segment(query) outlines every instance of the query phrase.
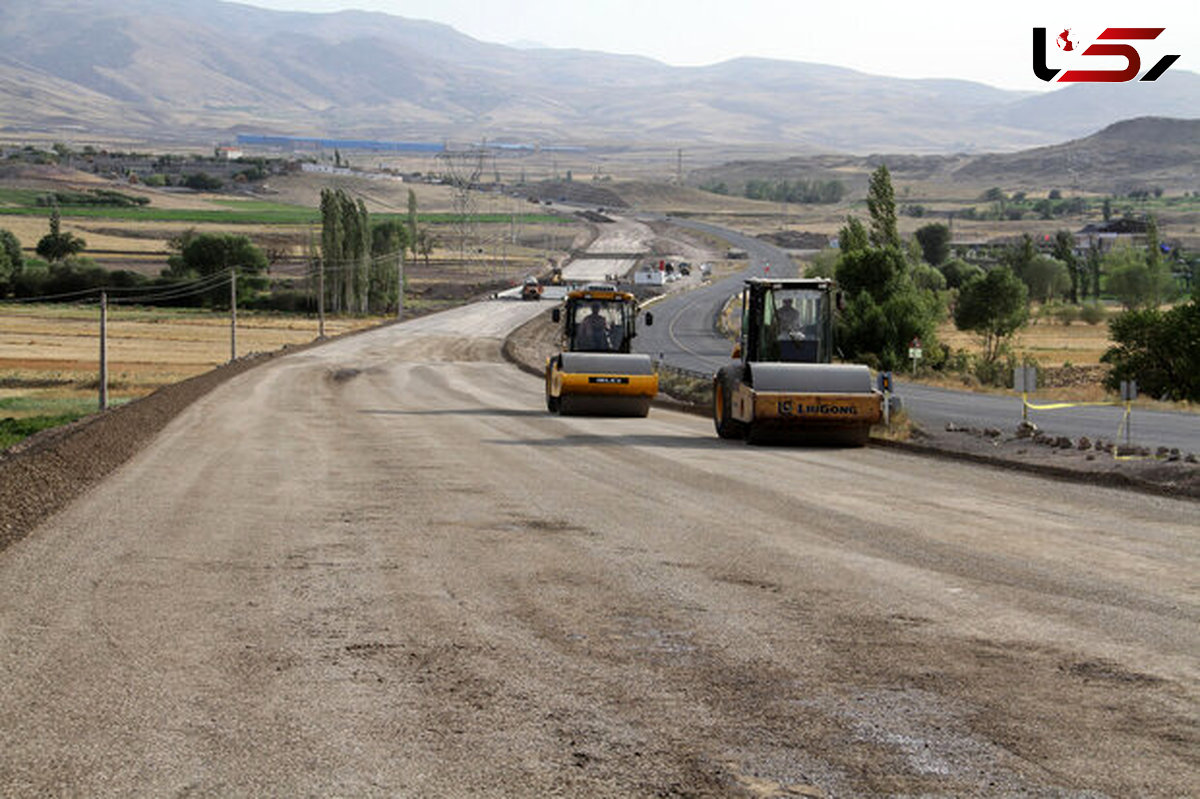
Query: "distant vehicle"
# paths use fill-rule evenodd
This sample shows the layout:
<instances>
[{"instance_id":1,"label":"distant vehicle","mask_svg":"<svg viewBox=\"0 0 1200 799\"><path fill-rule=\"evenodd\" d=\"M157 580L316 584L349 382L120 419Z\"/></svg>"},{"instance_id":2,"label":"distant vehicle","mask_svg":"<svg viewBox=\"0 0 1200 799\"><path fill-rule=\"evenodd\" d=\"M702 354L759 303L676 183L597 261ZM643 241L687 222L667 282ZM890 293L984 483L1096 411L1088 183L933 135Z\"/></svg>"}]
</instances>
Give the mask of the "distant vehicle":
<instances>
[{"instance_id":1,"label":"distant vehicle","mask_svg":"<svg viewBox=\"0 0 1200 799\"><path fill-rule=\"evenodd\" d=\"M686 263L684 263L679 266L679 271L682 276L689 276L691 272L690 266Z\"/></svg>"},{"instance_id":2,"label":"distant vehicle","mask_svg":"<svg viewBox=\"0 0 1200 799\"><path fill-rule=\"evenodd\" d=\"M521 294L522 300L539 300L543 292L543 288L535 277L530 276L524 279Z\"/></svg>"}]
</instances>

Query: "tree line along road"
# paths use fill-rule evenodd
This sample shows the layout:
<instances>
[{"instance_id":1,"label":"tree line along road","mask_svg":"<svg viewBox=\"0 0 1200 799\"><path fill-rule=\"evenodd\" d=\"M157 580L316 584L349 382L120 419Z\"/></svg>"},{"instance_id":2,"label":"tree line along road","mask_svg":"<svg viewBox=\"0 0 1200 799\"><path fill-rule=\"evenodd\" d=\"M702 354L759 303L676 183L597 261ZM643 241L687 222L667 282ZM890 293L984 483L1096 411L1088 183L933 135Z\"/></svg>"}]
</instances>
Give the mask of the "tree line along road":
<instances>
[{"instance_id":1,"label":"tree line along road","mask_svg":"<svg viewBox=\"0 0 1200 799\"><path fill-rule=\"evenodd\" d=\"M916 796L1181 796L1197 785L1200 511L1195 503L1060 483L887 451L748 447L718 440L705 419L654 409L648 419L563 418L545 413L541 381L502 361L499 342L540 303L490 302L399 324L279 358L237 376L192 405L121 469L0 555L0 795L259 795Z\"/></svg>"}]
</instances>

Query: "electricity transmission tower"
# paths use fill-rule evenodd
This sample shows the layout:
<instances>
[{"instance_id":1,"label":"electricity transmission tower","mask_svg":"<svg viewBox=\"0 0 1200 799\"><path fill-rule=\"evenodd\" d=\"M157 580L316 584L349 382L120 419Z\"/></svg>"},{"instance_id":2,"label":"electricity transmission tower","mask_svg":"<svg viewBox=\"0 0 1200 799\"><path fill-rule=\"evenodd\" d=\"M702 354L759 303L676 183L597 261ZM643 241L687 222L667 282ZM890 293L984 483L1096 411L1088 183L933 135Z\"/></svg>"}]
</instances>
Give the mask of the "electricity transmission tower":
<instances>
[{"instance_id":1,"label":"electricity transmission tower","mask_svg":"<svg viewBox=\"0 0 1200 799\"><path fill-rule=\"evenodd\" d=\"M462 150L445 149L436 156L438 170L452 190L453 229L458 241L460 262L465 265L468 257L467 242L478 240L477 207L476 193L472 190L477 188L485 167L486 152L484 147L469 147Z\"/></svg>"}]
</instances>

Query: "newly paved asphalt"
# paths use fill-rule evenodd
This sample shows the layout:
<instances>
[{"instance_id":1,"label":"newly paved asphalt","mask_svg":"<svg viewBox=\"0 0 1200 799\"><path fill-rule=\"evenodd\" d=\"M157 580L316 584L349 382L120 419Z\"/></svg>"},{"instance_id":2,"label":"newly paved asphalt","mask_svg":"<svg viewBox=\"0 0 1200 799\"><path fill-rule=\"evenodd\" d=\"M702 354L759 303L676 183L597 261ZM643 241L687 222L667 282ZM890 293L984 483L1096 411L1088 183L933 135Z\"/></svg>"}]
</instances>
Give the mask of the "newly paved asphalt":
<instances>
[{"instance_id":1,"label":"newly paved asphalt","mask_svg":"<svg viewBox=\"0 0 1200 799\"><path fill-rule=\"evenodd\" d=\"M673 219L671 223L720 236L749 255L744 273L723 279L696 290L673 295L651 306L655 316L654 326L641 326L634 347L673 367L706 374L714 373L720 366L730 362L731 343L716 331L715 317L728 298L738 292L745 277L769 275L784 277L796 277L796 267L785 251L766 242L719 227L689 220ZM897 375L896 391L910 417L925 427L940 428L947 424L1011 430L1022 420L1020 396L987 395L932 387L906 382ZM1131 433L1132 442L1154 448L1164 446L1200 454L1200 416L1195 414L1133 409ZM1029 418L1049 434L1123 441L1122 408L1112 406L1029 412Z\"/></svg>"}]
</instances>

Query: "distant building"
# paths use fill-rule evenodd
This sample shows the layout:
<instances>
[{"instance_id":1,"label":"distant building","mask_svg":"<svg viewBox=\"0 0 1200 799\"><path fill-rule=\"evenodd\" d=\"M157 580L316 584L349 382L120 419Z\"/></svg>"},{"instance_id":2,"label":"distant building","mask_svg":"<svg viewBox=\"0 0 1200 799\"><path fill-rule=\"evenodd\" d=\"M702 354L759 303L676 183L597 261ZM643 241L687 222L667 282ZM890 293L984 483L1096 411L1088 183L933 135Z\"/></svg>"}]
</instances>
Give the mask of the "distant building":
<instances>
[{"instance_id":1,"label":"distant building","mask_svg":"<svg viewBox=\"0 0 1200 799\"><path fill-rule=\"evenodd\" d=\"M1132 245L1144 244L1147 231L1147 223L1142 220L1122 218L1100 223L1091 223L1075 233L1076 248L1080 250L1098 249L1102 252L1110 251L1119 241L1125 241Z\"/></svg>"},{"instance_id":2,"label":"distant building","mask_svg":"<svg viewBox=\"0 0 1200 799\"><path fill-rule=\"evenodd\" d=\"M216 148L216 156L230 161L237 160L244 156L244 152L240 147L230 146L220 146Z\"/></svg>"}]
</instances>

